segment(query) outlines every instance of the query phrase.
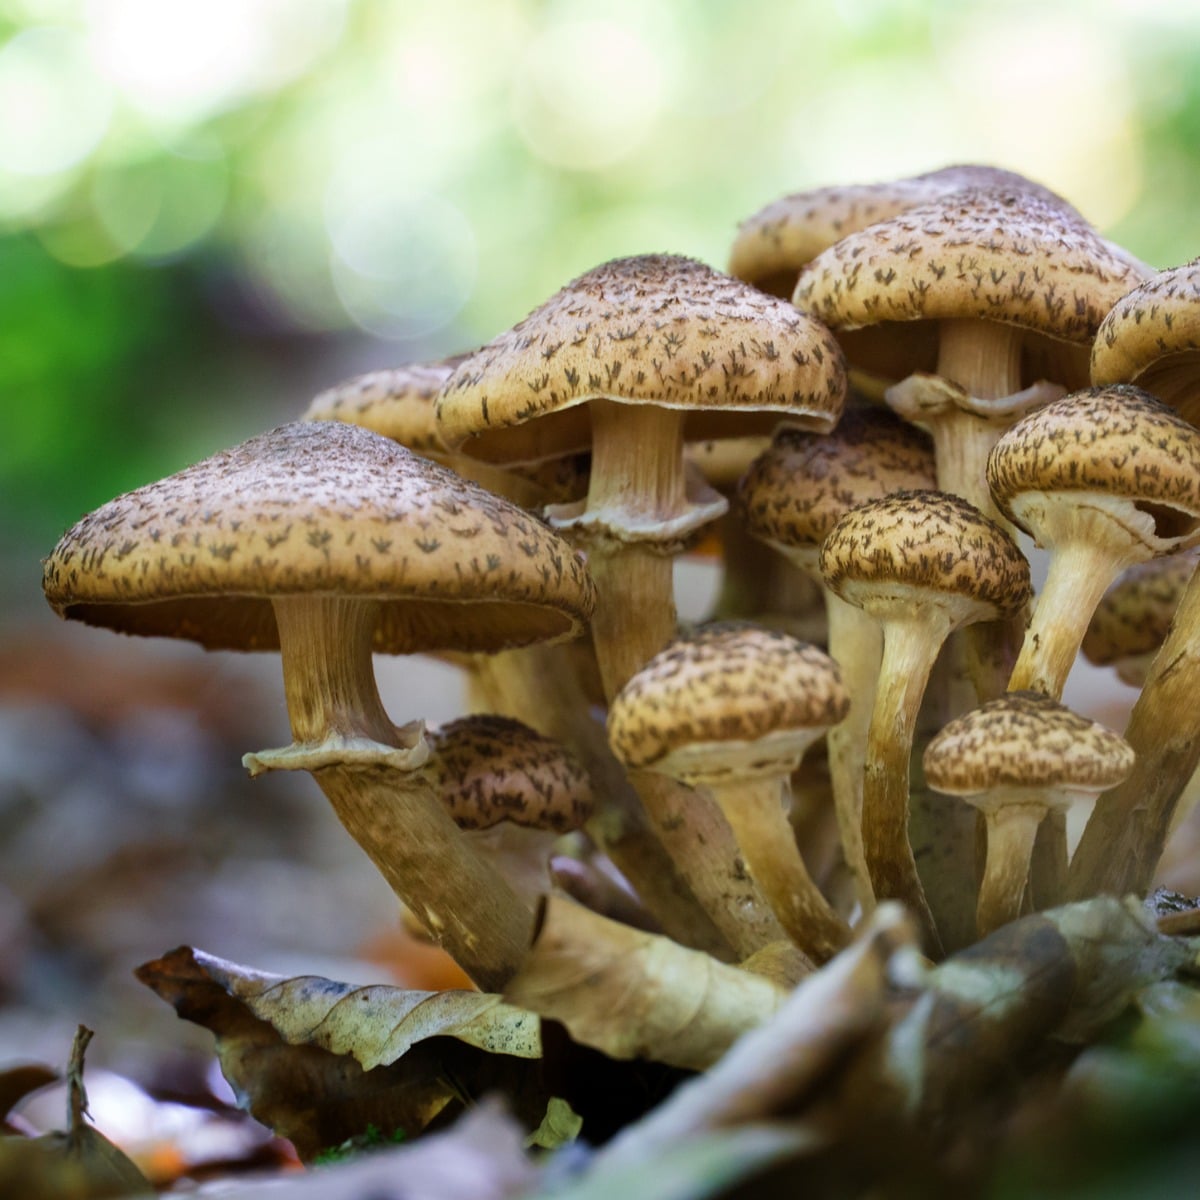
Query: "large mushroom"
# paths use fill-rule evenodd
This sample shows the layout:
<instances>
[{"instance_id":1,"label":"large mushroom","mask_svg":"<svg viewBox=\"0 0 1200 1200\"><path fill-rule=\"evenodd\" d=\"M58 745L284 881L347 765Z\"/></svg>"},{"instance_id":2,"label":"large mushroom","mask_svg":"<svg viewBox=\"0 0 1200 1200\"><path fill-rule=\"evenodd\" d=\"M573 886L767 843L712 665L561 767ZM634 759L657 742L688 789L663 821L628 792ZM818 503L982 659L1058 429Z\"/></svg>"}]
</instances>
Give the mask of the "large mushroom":
<instances>
[{"instance_id":1,"label":"large mushroom","mask_svg":"<svg viewBox=\"0 0 1200 1200\"><path fill-rule=\"evenodd\" d=\"M846 601L862 608L883 625L883 659L869 733L863 790L863 843L876 899L903 899L921 923L928 945L935 950L940 942L917 872L908 834L910 757L919 706L939 649L952 631L974 621L991 620L1020 611L1032 593L1028 563L1006 532L959 497L935 491L907 491L851 509L834 526L821 548L820 567L828 587Z\"/></svg>"},{"instance_id":2,"label":"large mushroom","mask_svg":"<svg viewBox=\"0 0 1200 1200\"><path fill-rule=\"evenodd\" d=\"M593 450L587 500L546 510L551 523L585 546L599 598L591 629L608 698L676 634L672 558L696 531L725 512L727 501L684 468L684 437L701 439L768 431L781 416L825 431L841 413L846 384L840 352L819 322L693 260L672 256L645 256L606 263L576 279L515 327L463 362L448 381L438 402L438 422L447 445L490 462L534 462L569 448ZM666 780L645 778L638 790L679 868L709 914L744 957L779 933L745 918L756 908L720 814Z\"/></svg>"},{"instance_id":3,"label":"large mushroom","mask_svg":"<svg viewBox=\"0 0 1200 1200\"><path fill-rule=\"evenodd\" d=\"M287 425L104 505L66 533L44 564L44 590L59 615L129 633L189 638L211 649L280 649L293 742L285 748L245 756L251 773L277 768L310 770L345 825L399 895L475 981L488 990L501 987L527 948L533 917L487 860L467 846L420 768L429 756L420 721L397 728L381 706L372 669L372 650L394 653L454 649L480 651L579 634L589 614L595 593L582 561L560 539L524 512L379 436L339 422Z\"/></svg>"}]
</instances>

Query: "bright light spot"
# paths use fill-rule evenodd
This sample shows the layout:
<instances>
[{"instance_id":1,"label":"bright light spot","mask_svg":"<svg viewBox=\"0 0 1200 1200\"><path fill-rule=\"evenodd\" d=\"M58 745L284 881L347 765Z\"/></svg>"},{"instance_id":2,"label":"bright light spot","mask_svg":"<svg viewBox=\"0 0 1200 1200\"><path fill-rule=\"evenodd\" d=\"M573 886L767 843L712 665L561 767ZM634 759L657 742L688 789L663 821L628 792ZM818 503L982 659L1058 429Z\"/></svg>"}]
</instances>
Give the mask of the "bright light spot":
<instances>
[{"instance_id":1,"label":"bright light spot","mask_svg":"<svg viewBox=\"0 0 1200 1200\"><path fill-rule=\"evenodd\" d=\"M337 293L350 317L362 328L385 338L408 339L424 337L452 322L470 296L476 282L477 248L471 225L459 209L438 195L406 190L400 185L377 187L343 176L332 183L326 200L326 222L333 255L331 269Z\"/></svg>"},{"instance_id":2,"label":"bright light spot","mask_svg":"<svg viewBox=\"0 0 1200 1200\"><path fill-rule=\"evenodd\" d=\"M135 106L156 121L186 123L231 106L255 92L282 85L309 67L340 36L346 0L143 0L94 0L88 11L94 57Z\"/></svg>"},{"instance_id":3,"label":"bright light spot","mask_svg":"<svg viewBox=\"0 0 1200 1200\"><path fill-rule=\"evenodd\" d=\"M112 109L108 88L94 73L81 39L66 29L43 27L21 32L0 49L0 141L0 169L24 175L46 175L65 171L81 163L99 143L108 128Z\"/></svg>"},{"instance_id":4,"label":"bright light spot","mask_svg":"<svg viewBox=\"0 0 1200 1200\"><path fill-rule=\"evenodd\" d=\"M534 153L555 165L591 171L613 165L633 151L650 135L663 107L663 79L660 64L651 48L635 31L605 21L589 19L561 23L538 36L515 69L513 85L514 113L519 131Z\"/></svg>"}]
</instances>

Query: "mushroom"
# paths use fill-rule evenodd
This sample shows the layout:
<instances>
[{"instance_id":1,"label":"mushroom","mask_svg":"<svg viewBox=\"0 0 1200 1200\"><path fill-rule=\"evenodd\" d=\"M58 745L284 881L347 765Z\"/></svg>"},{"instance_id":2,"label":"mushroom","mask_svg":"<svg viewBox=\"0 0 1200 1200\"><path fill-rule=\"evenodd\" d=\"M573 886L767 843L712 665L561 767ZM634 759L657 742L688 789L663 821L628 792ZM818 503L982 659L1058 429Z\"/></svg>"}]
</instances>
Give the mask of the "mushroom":
<instances>
[{"instance_id":1,"label":"mushroom","mask_svg":"<svg viewBox=\"0 0 1200 1200\"><path fill-rule=\"evenodd\" d=\"M481 988L499 989L525 951L534 919L491 864L464 842L420 768L429 755L420 721L396 728L382 708L372 670L372 650L394 653L451 649L479 651L578 634L587 619L595 595L583 563L560 539L524 512L374 433L336 422L287 425L102 506L66 534L45 562L44 591L59 615L131 633L189 638L211 648L280 650L293 742L288 748L245 756L250 773L279 768L311 770L342 821L396 891Z\"/></svg>"},{"instance_id":2,"label":"mushroom","mask_svg":"<svg viewBox=\"0 0 1200 1200\"><path fill-rule=\"evenodd\" d=\"M1058 702L1036 692L1021 691L1008 694L952 721L927 745L924 756L925 779L936 791L962 797L985 815L987 823L987 860L977 908L977 928L981 938L1020 915L1037 827L1049 812L1063 816L1073 800L1095 796L1122 781L1133 767L1134 753L1119 735L1070 711Z\"/></svg>"},{"instance_id":3,"label":"mushroom","mask_svg":"<svg viewBox=\"0 0 1200 1200\"><path fill-rule=\"evenodd\" d=\"M713 794L734 831L749 870L768 899L782 927L802 951L823 962L849 941L849 930L812 882L794 842L784 806L789 780L809 746L845 715L849 702L835 663L820 650L779 633L736 622L717 622L673 642L628 681L611 703L608 719L610 741L617 756L631 771L653 771Z\"/></svg>"},{"instance_id":4,"label":"mushroom","mask_svg":"<svg viewBox=\"0 0 1200 1200\"><path fill-rule=\"evenodd\" d=\"M921 923L928 945L936 950L940 942L917 872L908 836L909 762L918 710L934 661L943 642L953 630L974 621L991 620L1020 611L1031 594L1029 566L1010 536L961 498L936 491L906 491L853 508L836 523L822 546L819 564L827 586L844 600L863 609L883 625L883 659L868 738L863 790L863 838L865 855L877 899L903 899Z\"/></svg>"},{"instance_id":5,"label":"mushroom","mask_svg":"<svg viewBox=\"0 0 1200 1200\"><path fill-rule=\"evenodd\" d=\"M578 760L555 741L540 734L518 720L494 715L476 715L458 719L427 733L431 756L424 769L433 776L434 784L450 816L469 841L496 865L514 891L530 906L549 889L548 866L555 843L567 833L583 828L595 805L591 781Z\"/></svg>"},{"instance_id":6,"label":"mushroom","mask_svg":"<svg viewBox=\"0 0 1200 1200\"><path fill-rule=\"evenodd\" d=\"M694 532L726 511L727 501L684 468L684 436L701 440L734 432L745 437L772 427L781 416L827 430L839 416L846 386L840 355L827 330L784 304L687 258L645 256L606 263L575 280L510 331L461 363L438 399L438 423L447 445L491 462L534 462L568 449L593 449L588 497L580 504L548 508L548 519L585 547L599 597L591 628L605 690L609 697L676 633L671 559ZM698 899L741 957L780 935L757 920L753 889L731 907L744 875L719 813L663 780L644 777L638 791L669 851Z\"/></svg>"},{"instance_id":7,"label":"mushroom","mask_svg":"<svg viewBox=\"0 0 1200 1200\"><path fill-rule=\"evenodd\" d=\"M770 447L754 461L739 485L739 509L746 529L822 585L828 622L828 651L840 667L850 698L849 715L828 734L830 769L839 829L846 860L854 876L858 898L867 913L874 905L861 838L862 781L867 738L882 653L882 637L878 621L825 586L819 568L820 546L836 522L852 507L900 491L935 487L933 450L926 436L884 410L847 411L835 430L825 436L787 429L778 431Z\"/></svg>"},{"instance_id":8,"label":"mushroom","mask_svg":"<svg viewBox=\"0 0 1200 1200\"><path fill-rule=\"evenodd\" d=\"M1036 690L1058 700L1099 598L1123 569L1156 556L1170 554L1200 539L1200 433L1174 415L1167 407L1139 388L1118 385L1077 392L1021 420L997 445L988 459L988 478L995 500L1006 515L1052 553L1048 574L1009 684L1011 690Z\"/></svg>"}]
</instances>

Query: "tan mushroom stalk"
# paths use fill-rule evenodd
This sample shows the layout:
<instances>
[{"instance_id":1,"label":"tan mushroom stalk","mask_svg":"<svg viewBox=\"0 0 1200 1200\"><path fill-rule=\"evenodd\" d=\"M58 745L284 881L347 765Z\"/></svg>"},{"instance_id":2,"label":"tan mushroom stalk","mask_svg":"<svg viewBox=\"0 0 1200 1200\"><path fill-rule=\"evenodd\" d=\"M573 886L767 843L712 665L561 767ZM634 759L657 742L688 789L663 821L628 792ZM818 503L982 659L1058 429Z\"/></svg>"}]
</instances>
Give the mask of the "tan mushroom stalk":
<instances>
[{"instance_id":1,"label":"tan mushroom stalk","mask_svg":"<svg viewBox=\"0 0 1200 1200\"><path fill-rule=\"evenodd\" d=\"M512 888L531 908L549 889L548 865L554 846L565 834L581 829L591 815L595 802L591 780L577 759L557 743L516 720L496 715L475 715L459 719L426 733L431 755L426 767L449 814L468 840L498 868Z\"/></svg>"},{"instance_id":2,"label":"tan mushroom stalk","mask_svg":"<svg viewBox=\"0 0 1200 1200\"><path fill-rule=\"evenodd\" d=\"M977 908L978 933L982 937L1020 916L1037 828L1048 813L1064 814L1072 802L1094 796L1124 780L1133 766L1133 751L1118 735L1082 717L1038 692L1013 692L951 722L928 744L924 756L925 779L937 791L961 797L985 814L987 825L987 860Z\"/></svg>"},{"instance_id":3,"label":"tan mushroom stalk","mask_svg":"<svg viewBox=\"0 0 1200 1200\"><path fill-rule=\"evenodd\" d=\"M837 521L852 507L900 491L935 487L935 470L931 447L925 435L883 410L848 411L833 432L824 436L782 429L744 476L739 489L739 504L745 528L819 583L824 593L828 624L828 651L838 664L850 698L849 714L828 735L831 779L843 852L855 878L857 897L867 913L875 904L861 844L862 783L869 726L882 654L882 634L878 621L825 586L819 568L820 546Z\"/></svg>"},{"instance_id":4,"label":"tan mushroom stalk","mask_svg":"<svg viewBox=\"0 0 1200 1200\"><path fill-rule=\"evenodd\" d=\"M931 949L940 943L917 872L908 836L909 774L913 734L922 697L938 650L952 631L972 622L1012 615L1026 604L1031 593L1028 564L1010 536L961 498L938 492L911 491L859 506L840 519L823 543L819 565L828 587L844 600L863 609L883 625L884 653L869 733L863 792L863 838L865 855L877 899L901 899L914 911Z\"/></svg>"},{"instance_id":5,"label":"tan mushroom stalk","mask_svg":"<svg viewBox=\"0 0 1200 1200\"><path fill-rule=\"evenodd\" d=\"M629 681L610 705L608 724L613 751L631 770L657 772L713 794L734 831L749 870L769 900L781 925L799 949L823 962L849 941L849 930L813 883L795 846L784 805L789 780L810 744L845 716L849 702L835 663L820 650L779 633L736 622L717 622L670 644Z\"/></svg>"},{"instance_id":6,"label":"tan mushroom stalk","mask_svg":"<svg viewBox=\"0 0 1200 1200\"><path fill-rule=\"evenodd\" d=\"M448 445L491 462L536 461L564 448L593 448L589 492L583 504L549 508L549 520L585 546L599 598L591 629L606 693L610 696L676 633L671 559L697 530L726 511L726 501L684 467L684 435L702 440L731 430L746 436L773 426L779 415L825 430L841 412L846 384L840 354L827 330L787 306L687 258L647 256L610 262L579 277L520 324L459 365L438 401L439 426ZM743 957L779 935L760 921L760 900L739 881L740 866L721 817L672 784L645 777L638 791L677 866L710 916Z\"/></svg>"},{"instance_id":7,"label":"tan mushroom stalk","mask_svg":"<svg viewBox=\"0 0 1200 1200\"><path fill-rule=\"evenodd\" d=\"M1034 690L1058 699L1097 604L1110 584L1127 567L1177 550L1200 539L1200 434L1142 390L1122 385L1078 392L1022 420L1001 440L988 459L989 482L997 503L1010 519L1052 553L1048 573L1010 683L1011 690Z\"/></svg>"},{"instance_id":8,"label":"tan mushroom stalk","mask_svg":"<svg viewBox=\"0 0 1200 1200\"><path fill-rule=\"evenodd\" d=\"M276 768L310 770L346 826L401 898L482 988L499 988L526 950L533 916L490 863L464 841L420 768L429 754L419 721L397 729L382 708L372 672L371 651L482 650L577 634L587 619L594 593L582 563L560 540L525 513L375 434L338 422L285 426L103 506L69 531L45 562L44 589L60 615L132 633L190 638L209 648L281 650L293 745L245 757L251 773Z\"/></svg>"}]
</instances>

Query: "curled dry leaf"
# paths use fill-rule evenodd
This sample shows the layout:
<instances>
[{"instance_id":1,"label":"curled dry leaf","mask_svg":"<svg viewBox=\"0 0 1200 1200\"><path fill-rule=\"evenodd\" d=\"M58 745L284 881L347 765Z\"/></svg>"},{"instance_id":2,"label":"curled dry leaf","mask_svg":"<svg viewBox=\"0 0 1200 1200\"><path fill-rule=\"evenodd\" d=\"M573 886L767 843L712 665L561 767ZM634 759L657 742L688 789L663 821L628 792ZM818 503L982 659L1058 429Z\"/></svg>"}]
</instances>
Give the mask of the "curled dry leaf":
<instances>
[{"instance_id":1,"label":"curled dry leaf","mask_svg":"<svg viewBox=\"0 0 1200 1200\"><path fill-rule=\"evenodd\" d=\"M369 1123L388 1133L399 1129L414 1135L436 1118L447 1117L488 1090L507 1096L520 1117L536 1126L550 1100L541 1077L539 1019L494 997L474 992L415 993L384 986L356 987L314 977L285 978L257 972L184 947L137 969L139 979L174 1006L179 1015L215 1033L221 1067L245 1107L259 1120L293 1142L304 1159L363 1131Z\"/></svg>"},{"instance_id":2,"label":"curled dry leaf","mask_svg":"<svg viewBox=\"0 0 1200 1200\"><path fill-rule=\"evenodd\" d=\"M700 951L690 950L666 938L621 925L559 897L547 898L534 944L520 971L506 987L507 999L563 1024L574 1040L616 1059L642 1058L692 1070L703 1070L717 1060L741 1034L760 1024L777 1009L788 993L768 978L718 962Z\"/></svg>"}]
</instances>

